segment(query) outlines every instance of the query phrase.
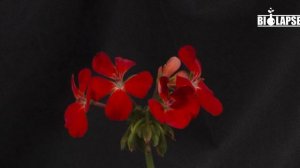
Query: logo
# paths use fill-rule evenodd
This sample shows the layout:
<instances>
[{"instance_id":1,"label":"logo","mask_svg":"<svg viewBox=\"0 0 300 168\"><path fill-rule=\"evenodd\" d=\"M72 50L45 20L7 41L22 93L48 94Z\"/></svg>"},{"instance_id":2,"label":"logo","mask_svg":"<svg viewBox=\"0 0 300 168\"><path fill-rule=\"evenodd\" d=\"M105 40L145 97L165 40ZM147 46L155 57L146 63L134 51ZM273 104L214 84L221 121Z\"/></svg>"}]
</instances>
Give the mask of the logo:
<instances>
[{"instance_id":1,"label":"logo","mask_svg":"<svg viewBox=\"0 0 300 168\"><path fill-rule=\"evenodd\" d=\"M257 27L300 27L300 15L273 15L273 13L275 10L271 8L270 7L268 11L269 15L257 15Z\"/></svg>"}]
</instances>

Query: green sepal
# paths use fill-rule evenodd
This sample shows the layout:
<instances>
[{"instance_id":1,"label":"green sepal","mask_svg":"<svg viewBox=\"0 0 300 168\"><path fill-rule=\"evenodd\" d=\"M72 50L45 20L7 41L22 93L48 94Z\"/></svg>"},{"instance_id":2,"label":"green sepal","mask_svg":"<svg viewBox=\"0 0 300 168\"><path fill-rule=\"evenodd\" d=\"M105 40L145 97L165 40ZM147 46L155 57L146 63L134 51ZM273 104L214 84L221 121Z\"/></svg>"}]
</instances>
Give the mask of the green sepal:
<instances>
[{"instance_id":1,"label":"green sepal","mask_svg":"<svg viewBox=\"0 0 300 168\"><path fill-rule=\"evenodd\" d=\"M137 128L136 133L138 137L142 139L143 137L143 133L144 129L146 126L146 124L142 123L144 124L142 124Z\"/></svg>"},{"instance_id":2,"label":"green sepal","mask_svg":"<svg viewBox=\"0 0 300 168\"><path fill-rule=\"evenodd\" d=\"M148 144L151 140L152 134L152 130L150 126L148 125L144 128L143 133L143 138L145 143Z\"/></svg>"},{"instance_id":3,"label":"green sepal","mask_svg":"<svg viewBox=\"0 0 300 168\"><path fill-rule=\"evenodd\" d=\"M136 134L133 132L131 132L128 137L128 138L127 142L128 150L132 152L133 151L135 150L136 138Z\"/></svg>"},{"instance_id":4,"label":"green sepal","mask_svg":"<svg viewBox=\"0 0 300 168\"><path fill-rule=\"evenodd\" d=\"M163 128L166 136L167 136L171 139L175 141L175 137L174 130L170 127L166 125L164 125Z\"/></svg>"},{"instance_id":5,"label":"green sepal","mask_svg":"<svg viewBox=\"0 0 300 168\"><path fill-rule=\"evenodd\" d=\"M128 128L125 133L122 137L120 141L120 144L121 150L125 150L127 146L127 143L130 132L130 129Z\"/></svg>"},{"instance_id":6,"label":"green sepal","mask_svg":"<svg viewBox=\"0 0 300 168\"><path fill-rule=\"evenodd\" d=\"M159 136L155 134L152 136L152 143L153 147L157 147L159 143Z\"/></svg>"},{"instance_id":7,"label":"green sepal","mask_svg":"<svg viewBox=\"0 0 300 168\"><path fill-rule=\"evenodd\" d=\"M136 133L137 129L138 128L139 128L141 124L144 124L142 123L146 120L143 118L134 123L130 125L131 133Z\"/></svg>"},{"instance_id":8,"label":"green sepal","mask_svg":"<svg viewBox=\"0 0 300 168\"><path fill-rule=\"evenodd\" d=\"M163 133L162 133L160 127L159 129L160 125L158 124L151 124L152 134L153 132L152 139L152 143L153 147L156 147L159 143L159 139L161 135L163 136Z\"/></svg>"},{"instance_id":9,"label":"green sepal","mask_svg":"<svg viewBox=\"0 0 300 168\"><path fill-rule=\"evenodd\" d=\"M167 150L167 141L165 136L163 135L161 135L159 139L159 143L157 147L156 148L158 155L161 155L159 156L163 157Z\"/></svg>"}]
</instances>

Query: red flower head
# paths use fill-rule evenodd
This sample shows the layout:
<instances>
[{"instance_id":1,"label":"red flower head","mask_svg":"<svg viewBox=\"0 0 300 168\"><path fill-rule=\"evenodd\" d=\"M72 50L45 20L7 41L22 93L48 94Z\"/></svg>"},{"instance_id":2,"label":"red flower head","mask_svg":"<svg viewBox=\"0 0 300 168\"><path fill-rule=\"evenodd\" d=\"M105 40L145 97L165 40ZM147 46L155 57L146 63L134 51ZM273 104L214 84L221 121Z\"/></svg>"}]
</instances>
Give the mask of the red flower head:
<instances>
[{"instance_id":1,"label":"red flower head","mask_svg":"<svg viewBox=\"0 0 300 168\"><path fill-rule=\"evenodd\" d=\"M181 61L176 57L171 57L164 66L159 67L158 74L157 85L157 89L159 96L159 100L153 98L148 101L148 104L151 112L155 119L162 123L167 124L175 128L182 129L186 127L190 122L192 118L197 116L200 107L197 101L195 101L196 96L194 91L192 87L188 86L178 87L175 86L175 76L173 74L179 69L181 65Z\"/></svg>"},{"instance_id":2,"label":"red flower head","mask_svg":"<svg viewBox=\"0 0 300 168\"><path fill-rule=\"evenodd\" d=\"M86 133L88 128L88 124L87 120L86 113L88 110L90 102L90 97L87 91L88 86L91 79L91 72L89 69L85 68L80 71L78 77L79 84L79 88L77 88L77 87L74 80L74 75L72 75L71 82L71 86L75 99L76 97L76 102L73 103L68 106L65 112L65 127L67 128L70 135L75 138L82 137Z\"/></svg>"},{"instance_id":3,"label":"red flower head","mask_svg":"<svg viewBox=\"0 0 300 168\"><path fill-rule=\"evenodd\" d=\"M190 122L193 117L197 116L200 107L197 101L195 101L195 94L193 88L186 86L176 88L172 88L168 87L169 80L168 77L162 76L159 81L161 88L159 92L160 100L154 99L156 98L151 98L148 102L149 107L151 112L155 119L159 121L160 123L164 123L171 126L175 128L182 129L186 127Z\"/></svg>"},{"instance_id":4,"label":"red flower head","mask_svg":"<svg viewBox=\"0 0 300 168\"><path fill-rule=\"evenodd\" d=\"M180 59L190 71L190 75L188 75L188 73L184 71L180 71L177 75L176 80L176 85L179 87L186 86L190 86L194 88L198 98L200 105L208 112L212 115L215 116L219 115L222 113L223 109L222 103L215 97L213 92L209 89L205 83L203 78L201 78L201 73L202 71L200 62L197 58L195 49L191 46L190 45L186 45L179 49L178 55Z\"/></svg>"},{"instance_id":5,"label":"red flower head","mask_svg":"<svg viewBox=\"0 0 300 168\"><path fill-rule=\"evenodd\" d=\"M131 113L133 104L131 99L129 95L139 98L144 98L151 87L153 80L151 75L148 71L144 71L134 75L130 77L124 81L124 76L127 71L135 65L133 61L119 57L115 57L115 66L112 62L108 56L105 52L99 52L94 58L92 64L93 70L105 77L93 77L92 82L92 88L95 94L93 95L97 101L98 100L110 94L105 107L105 112L106 116L110 119L119 121L127 119Z\"/></svg>"}]
</instances>

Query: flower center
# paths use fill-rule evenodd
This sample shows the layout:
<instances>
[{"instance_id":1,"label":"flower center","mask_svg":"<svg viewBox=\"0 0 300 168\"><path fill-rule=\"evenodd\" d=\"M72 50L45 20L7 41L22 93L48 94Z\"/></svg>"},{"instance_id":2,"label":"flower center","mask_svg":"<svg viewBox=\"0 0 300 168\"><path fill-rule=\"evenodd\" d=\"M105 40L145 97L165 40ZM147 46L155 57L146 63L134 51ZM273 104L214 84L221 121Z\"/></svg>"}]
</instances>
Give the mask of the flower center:
<instances>
[{"instance_id":1,"label":"flower center","mask_svg":"<svg viewBox=\"0 0 300 168\"><path fill-rule=\"evenodd\" d=\"M192 82L192 86L193 84L194 88L198 88L199 86L198 85L200 81L199 79L193 79Z\"/></svg>"},{"instance_id":2,"label":"flower center","mask_svg":"<svg viewBox=\"0 0 300 168\"><path fill-rule=\"evenodd\" d=\"M171 107L175 101L175 100L171 98L169 99L168 100L163 102L162 105L164 109L164 110L168 110L173 109Z\"/></svg>"},{"instance_id":3,"label":"flower center","mask_svg":"<svg viewBox=\"0 0 300 168\"><path fill-rule=\"evenodd\" d=\"M192 86L193 84L194 88L199 89L200 87L199 86L199 82L205 79L198 77L200 78L194 78L192 81Z\"/></svg>"},{"instance_id":4,"label":"flower center","mask_svg":"<svg viewBox=\"0 0 300 168\"><path fill-rule=\"evenodd\" d=\"M119 80L115 82L115 84L116 88L121 89L125 88L124 87L124 85L123 81Z\"/></svg>"},{"instance_id":5,"label":"flower center","mask_svg":"<svg viewBox=\"0 0 300 168\"><path fill-rule=\"evenodd\" d=\"M82 96L77 99L77 100L80 104L85 105L87 101L86 98L87 97Z\"/></svg>"}]
</instances>

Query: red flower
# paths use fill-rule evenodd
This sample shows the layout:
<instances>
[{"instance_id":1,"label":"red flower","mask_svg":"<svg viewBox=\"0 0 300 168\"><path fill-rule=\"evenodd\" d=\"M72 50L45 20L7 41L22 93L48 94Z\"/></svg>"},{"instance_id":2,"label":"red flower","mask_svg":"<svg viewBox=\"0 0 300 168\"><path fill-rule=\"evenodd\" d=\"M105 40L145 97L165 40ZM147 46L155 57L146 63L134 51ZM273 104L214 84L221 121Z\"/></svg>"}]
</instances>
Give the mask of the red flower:
<instances>
[{"instance_id":1,"label":"red flower","mask_svg":"<svg viewBox=\"0 0 300 168\"><path fill-rule=\"evenodd\" d=\"M115 57L115 66L112 62L108 56L105 52L99 52L94 58L92 64L93 69L98 73L104 76L106 78L100 77L93 77L92 82L92 88L95 94L93 96L97 101L110 93L110 96L107 101L105 108L105 112L106 116L110 119L119 121L127 119L131 113L133 104L131 99L129 95L139 98L144 98L151 87L153 80L151 75L148 71L144 71L134 75L130 77L124 82L124 76L127 71L135 65L133 61L119 57Z\"/></svg>"},{"instance_id":2,"label":"red flower","mask_svg":"<svg viewBox=\"0 0 300 168\"><path fill-rule=\"evenodd\" d=\"M86 133L88 128L88 124L87 120L86 113L88 110L90 102L90 97L88 93L87 95L87 90L89 83L91 79L91 72L90 70L86 68L87 69L82 69L79 73L78 78L79 84L79 88L77 88L77 87L74 80L74 75L72 75L71 82L71 86L75 99L76 97L76 102L73 103L68 106L65 112L65 126L68 130L69 133L72 137L77 138L82 137Z\"/></svg>"},{"instance_id":3,"label":"red flower","mask_svg":"<svg viewBox=\"0 0 300 168\"><path fill-rule=\"evenodd\" d=\"M195 94L193 88L186 86L176 88L172 93L168 85L169 81L168 77L162 76L159 81L161 87L159 93L161 101L154 99L156 98L151 98L148 102L149 107L151 112L155 119L162 123L168 124L172 127L176 128L181 129L185 128L190 122L193 117L197 116L200 107L197 101L195 101Z\"/></svg>"},{"instance_id":4,"label":"red flower","mask_svg":"<svg viewBox=\"0 0 300 168\"><path fill-rule=\"evenodd\" d=\"M203 78L201 78L201 71L202 73L201 65L199 61L196 56L196 52L194 48L190 45L186 45L179 49L178 55L180 59L190 71L192 75L188 75L185 71L180 71L177 75L176 79L176 83L177 87L188 86L190 86L194 88L198 98L200 105L208 112L212 115L215 116L219 115L222 113L223 109L222 103L214 96L214 94L207 86L204 82Z\"/></svg>"}]
</instances>

